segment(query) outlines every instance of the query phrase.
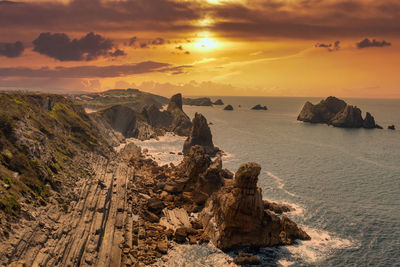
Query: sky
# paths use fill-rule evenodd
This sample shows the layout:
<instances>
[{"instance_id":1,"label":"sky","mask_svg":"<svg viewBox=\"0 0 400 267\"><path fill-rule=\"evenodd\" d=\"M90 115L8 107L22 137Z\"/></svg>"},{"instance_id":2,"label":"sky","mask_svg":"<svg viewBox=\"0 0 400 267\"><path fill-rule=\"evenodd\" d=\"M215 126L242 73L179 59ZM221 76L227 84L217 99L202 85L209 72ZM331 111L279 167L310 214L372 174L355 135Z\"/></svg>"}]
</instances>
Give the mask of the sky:
<instances>
[{"instance_id":1,"label":"sky","mask_svg":"<svg viewBox=\"0 0 400 267\"><path fill-rule=\"evenodd\" d=\"M0 89L38 89L68 93L76 91L100 91L115 88L136 88L167 96L179 92L188 95L204 95L325 97L331 95L341 97L400 98L400 2L396 0L156 0L43 0L8 1L0 0Z\"/></svg>"}]
</instances>

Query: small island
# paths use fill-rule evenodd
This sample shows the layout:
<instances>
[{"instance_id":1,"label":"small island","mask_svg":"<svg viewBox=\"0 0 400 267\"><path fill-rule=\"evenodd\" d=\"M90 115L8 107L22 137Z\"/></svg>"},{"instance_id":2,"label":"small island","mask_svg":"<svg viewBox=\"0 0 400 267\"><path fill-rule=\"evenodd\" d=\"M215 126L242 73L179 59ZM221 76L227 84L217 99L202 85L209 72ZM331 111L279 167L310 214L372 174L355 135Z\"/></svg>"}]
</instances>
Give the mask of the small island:
<instances>
[{"instance_id":1,"label":"small island","mask_svg":"<svg viewBox=\"0 0 400 267\"><path fill-rule=\"evenodd\" d=\"M233 110L233 106L232 105L228 105L223 109L225 110L232 111Z\"/></svg>"},{"instance_id":2,"label":"small island","mask_svg":"<svg viewBox=\"0 0 400 267\"><path fill-rule=\"evenodd\" d=\"M268 110L267 106L263 106L259 104L255 105L255 106L250 109L252 110Z\"/></svg>"},{"instance_id":3,"label":"small island","mask_svg":"<svg viewBox=\"0 0 400 267\"><path fill-rule=\"evenodd\" d=\"M375 128L382 129L382 127L375 123L374 117L368 112L366 112L365 120L361 117L362 112L359 108L355 106L349 105L344 101L335 97L331 96L323 100L319 103L315 105L310 102L306 102L298 116L297 120L305 122L314 123L324 123L335 127L348 128L360 128L371 129Z\"/></svg>"}]
</instances>

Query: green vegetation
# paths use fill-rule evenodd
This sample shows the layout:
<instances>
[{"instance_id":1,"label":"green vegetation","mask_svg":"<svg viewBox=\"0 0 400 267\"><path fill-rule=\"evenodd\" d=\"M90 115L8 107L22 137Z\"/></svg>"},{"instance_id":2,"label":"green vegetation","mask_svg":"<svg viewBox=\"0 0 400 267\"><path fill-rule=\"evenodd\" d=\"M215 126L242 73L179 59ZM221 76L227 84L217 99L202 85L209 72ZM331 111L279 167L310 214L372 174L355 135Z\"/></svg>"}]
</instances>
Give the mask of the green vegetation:
<instances>
[{"instance_id":1,"label":"green vegetation","mask_svg":"<svg viewBox=\"0 0 400 267\"><path fill-rule=\"evenodd\" d=\"M79 173L76 178L87 174L83 171L78 170L74 160L74 156L82 151L95 151L106 142L101 138L97 128L92 125L90 119L81 107L77 106L71 101L62 96L41 94L0 94L0 218L18 216L20 208L19 201L22 197L27 201L36 205L45 205L51 195L50 190L59 190L60 184L71 182L64 179L74 177L73 173ZM68 208L69 203L65 200L61 206Z\"/></svg>"}]
</instances>

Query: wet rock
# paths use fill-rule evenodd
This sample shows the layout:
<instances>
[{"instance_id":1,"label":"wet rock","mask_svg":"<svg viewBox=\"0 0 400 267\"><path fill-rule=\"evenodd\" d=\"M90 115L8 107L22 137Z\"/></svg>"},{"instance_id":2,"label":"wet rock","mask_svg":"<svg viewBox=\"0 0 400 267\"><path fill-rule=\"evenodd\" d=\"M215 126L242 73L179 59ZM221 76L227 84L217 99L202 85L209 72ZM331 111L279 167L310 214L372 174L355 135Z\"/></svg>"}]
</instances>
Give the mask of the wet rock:
<instances>
[{"instance_id":1,"label":"wet rock","mask_svg":"<svg viewBox=\"0 0 400 267\"><path fill-rule=\"evenodd\" d=\"M261 262L259 258L246 253L239 253L239 255L234 259L234 263L240 266L247 265L261 265Z\"/></svg>"},{"instance_id":2,"label":"wet rock","mask_svg":"<svg viewBox=\"0 0 400 267\"><path fill-rule=\"evenodd\" d=\"M259 104L256 105L250 109L254 110L267 110L268 109L267 106L262 106Z\"/></svg>"},{"instance_id":3,"label":"wet rock","mask_svg":"<svg viewBox=\"0 0 400 267\"><path fill-rule=\"evenodd\" d=\"M219 248L223 250L227 250L235 248L252 247L261 247L292 244L297 239L309 239L310 237L300 228L286 217L280 218L274 212L264 211L264 203L262 199L261 189L257 187L258 176L262 167L255 163L248 163L240 166L235 175L234 181L232 185L226 185L218 191L211 195L199 217L204 227L204 232L213 243Z\"/></svg>"},{"instance_id":4,"label":"wet rock","mask_svg":"<svg viewBox=\"0 0 400 267\"><path fill-rule=\"evenodd\" d=\"M279 204L274 202L270 202L266 200L263 200L264 205L264 209L266 209L274 212L277 214L281 214L286 212L290 212L295 210L292 206L285 204Z\"/></svg>"},{"instance_id":5,"label":"wet rock","mask_svg":"<svg viewBox=\"0 0 400 267\"><path fill-rule=\"evenodd\" d=\"M209 154L213 156L220 150L214 146L212 139L212 135L206 119L203 115L199 113L195 113L192 123L192 127L191 132L185 142L183 147L183 151L182 151L184 155L188 155L192 146L199 145L204 148L205 153Z\"/></svg>"},{"instance_id":6,"label":"wet rock","mask_svg":"<svg viewBox=\"0 0 400 267\"><path fill-rule=\"evenodd\" d=\"M233 106L229 104L230 105L225 106L224 110L232 111L233 110Z\"/></svg>"}]
</instances>

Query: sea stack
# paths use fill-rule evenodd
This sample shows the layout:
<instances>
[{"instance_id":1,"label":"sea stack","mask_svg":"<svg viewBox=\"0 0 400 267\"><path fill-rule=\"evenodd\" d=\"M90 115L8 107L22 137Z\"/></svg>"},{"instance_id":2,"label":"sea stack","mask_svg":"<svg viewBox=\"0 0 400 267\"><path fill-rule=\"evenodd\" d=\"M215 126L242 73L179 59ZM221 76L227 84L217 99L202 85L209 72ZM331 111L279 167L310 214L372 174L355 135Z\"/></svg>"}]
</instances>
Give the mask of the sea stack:
<instances>
[{"instance_id":1,"label":"sea stack","mask_svg":"<svg viewBox=\"0 0 400 267\"><path fill-rule=\"evenodd\" d=\"M258 104L250 109L255 110L267 110L268 109L267 106L262 106L259 104Z\"/></svg>"},{"instance_id":2,"label":"sea stack","mask_svg":"<svg viewBox=\"0 0 400 267\"><path fill-rule=\"evenodd\" d=\"M220 99L217 100L212 104L217 105L224 105L223 101Z\"/></svg>"},{"instance_id":3,"label":"sea stack","mask_svg":"<svg viewBox=\"0 0 400 267\"><path fill-rule=\"evenodd\" d=\"M225 110L232 111L233 110L233 106L232 105L228 105L223 109Z\"/></svg>"},{"instance_id":4,"label":"sea stack","mask_svg":"<svg viewBox=\"0 0 400 267\"><path fill-rule=\"evenodd\" d=\"M305 122L314 123L325 123L331 125L335 127L350 128L367 128L365 129L382 128L376 124L374 118L371 114L367 112L364 120L362 117L362 113L360 109L355 106L349 105L344 101L335 97L331 96L326 99L315 105L309 102L306 102L298 116L297 120Z\"/></svg>"},{"instance_id":5,"label":"sea stack","mask_svg":"<svg viewBox=\"0 0 400 267\"><path fill-rule=\"evenodd\" d=\"M258 177L261 169L260 165L253 163L247 163L240 166L235 175L234 181L230 185L226 185L212 195L207 202L205 207L200 214L200 219L204 227L205 234L219 249L226 250L249 247L256 248L269 246L286 245L293 244L296 239L307 240L311 239L305 232L286 216L280 217L271 211L264 209L264 204L262 198L261 188L257 187Z\"/></svg>"},{"instance_id":6,"label":"sea stack","mask_svg":"<svg viewBox=\"0 0 400 267\"><path fill-rule=\"evenodd\" d=\"M195 113L195 115L192 122L192 126L190 134L184 143L183 150L183 155L188 155L192 146L199 145L203 147L206 154L213 156L220 150L214 146L212 139L212 135L206 119L203 115L199 113Z\"/></svg>"},{"instance_id":7,"label":"sea stack","mask_svg":"<svg viewBox=\"0 0 400 267\"><path fill-rule=\"evenodd\" d=\"M173 95L170 100L167 110L168 111L172 114L173 118L172 123L170 127L170 130L175 133L182 136L188 136L190 133L191 127L192 125L190 119L184 112L182 108L182 96L180 93Z\"/></svg>"}]
</instances>

